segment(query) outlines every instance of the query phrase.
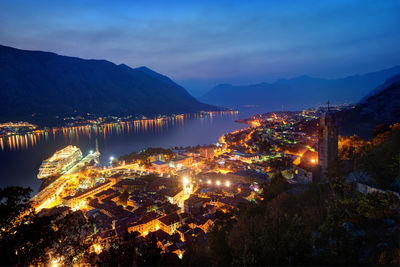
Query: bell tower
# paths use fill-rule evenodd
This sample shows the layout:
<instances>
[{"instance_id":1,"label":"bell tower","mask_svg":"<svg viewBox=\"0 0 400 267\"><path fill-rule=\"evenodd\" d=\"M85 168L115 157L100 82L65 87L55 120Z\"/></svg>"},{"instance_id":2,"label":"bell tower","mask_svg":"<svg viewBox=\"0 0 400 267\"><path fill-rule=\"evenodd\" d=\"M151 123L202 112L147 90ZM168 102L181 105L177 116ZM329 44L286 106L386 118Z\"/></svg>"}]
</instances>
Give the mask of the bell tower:
<instances>
[{"instance_id":1,"label":"bell tower","mask_svg":"<svg viewBox=\"0 0 400 267\"><path fill-rule=\"evenodd\" d=\"M319 125L318 130L318 161L320 168L322 181L326 180L326 172L328 168L330 163L335 159L338 153L338 129L336 119L334 115L330 110L330 103L328 100L328 110L321 116Z\"/></svg>"}]
</instances>

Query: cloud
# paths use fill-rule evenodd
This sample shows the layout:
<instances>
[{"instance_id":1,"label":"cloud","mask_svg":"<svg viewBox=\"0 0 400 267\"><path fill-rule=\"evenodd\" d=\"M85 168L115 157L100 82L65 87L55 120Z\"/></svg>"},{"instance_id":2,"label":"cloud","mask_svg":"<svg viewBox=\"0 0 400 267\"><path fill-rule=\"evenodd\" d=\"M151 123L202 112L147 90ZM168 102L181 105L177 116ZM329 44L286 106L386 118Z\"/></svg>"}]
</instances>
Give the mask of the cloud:
<instances>
[{"instance_id":1,"label":"cloud","mask_svg":"<svg viewBox=\"0 0 400 267\"><path fill-rule=\"evenodd\" d=\"M149 1L143 2L97 1L95 5L89 1L60 1L57 6L47 1L18 1L14 2L2 1L0 5L0 40L2 44L27 49L51 51L61 54L86 58L107 59L118 64L124 63L133 67L145 65L177 80L188 81L257 81L303 74L331 76L364 72L385 64L394 65L400 61L397 45L400 41L400 1L394 1L344 1L308 1L304 2L280 1L203 1L199 2L183 1Z\"/></svg>"}]
</instances>

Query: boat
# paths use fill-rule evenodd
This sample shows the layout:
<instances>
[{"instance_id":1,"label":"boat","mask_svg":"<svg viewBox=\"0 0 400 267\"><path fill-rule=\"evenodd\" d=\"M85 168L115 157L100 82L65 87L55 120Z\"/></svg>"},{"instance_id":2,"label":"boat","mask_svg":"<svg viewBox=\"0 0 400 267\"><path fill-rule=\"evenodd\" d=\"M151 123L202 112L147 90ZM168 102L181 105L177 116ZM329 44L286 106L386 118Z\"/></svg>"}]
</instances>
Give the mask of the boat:
<instances>
[{"instance_id":1,"label":"boat","mask_svg":"<svg viewBox=\"0 0 400 267\"><path fill-rule=\"evenodd\" d=\"M78 162L82 159L82 154L81 149L75 146L70 145L56 152L49 158L43 161L39 169L39 174L36 176L40 179L44 179L53 176L60 175L64 173L70 169Z\"/></svg>"}]
</instances>

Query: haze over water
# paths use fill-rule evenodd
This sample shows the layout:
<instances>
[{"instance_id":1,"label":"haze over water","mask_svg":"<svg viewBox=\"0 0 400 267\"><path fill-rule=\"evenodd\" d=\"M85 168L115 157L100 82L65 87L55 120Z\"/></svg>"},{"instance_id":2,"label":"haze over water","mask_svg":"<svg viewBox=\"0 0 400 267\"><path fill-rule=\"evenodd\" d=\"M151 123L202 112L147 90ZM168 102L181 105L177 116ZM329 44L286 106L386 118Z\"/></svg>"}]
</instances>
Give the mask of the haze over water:
<instances>
[{"instance_id":1,"label":"haze over water","mask_svg":"<svg viewBox=\"0 0 400 267\"><path fill-rule=\"evenodd\" d=\"M117 157L132 152L138 152L148 147L161 147L168 148L178 146L191 146L215 143L222 134L248 126L244 124L236 123L236 119L248 117L249 112L239 114L235 113L215 113L211 115L200 116L198 113L164 120L154 120L124 123L112 123L93 126L67 127L34 134L29 134L11 137L2 137L0 151L0 187L9 186L30 186L36 193L41 183L36 177L40 164L58 150L70 144L80 147L84 155L95 148L96 139L98 140L99 148L101 155L100 159L102 164L108 164L110 156Z\"/></svg>"}]
</instances>

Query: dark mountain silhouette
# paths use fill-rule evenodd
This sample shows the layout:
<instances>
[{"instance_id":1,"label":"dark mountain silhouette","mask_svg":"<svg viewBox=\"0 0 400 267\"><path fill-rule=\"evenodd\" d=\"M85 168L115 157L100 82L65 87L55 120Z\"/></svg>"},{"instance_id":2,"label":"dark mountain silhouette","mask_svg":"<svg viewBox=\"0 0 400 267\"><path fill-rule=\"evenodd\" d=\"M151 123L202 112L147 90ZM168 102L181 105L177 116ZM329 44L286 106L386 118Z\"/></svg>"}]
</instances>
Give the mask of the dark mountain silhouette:
<instances>
[{"instance_id":1,"label":"dark mountain silhouette","mask_svg":"<svg viewBox=\"0 0 400 267\"><path fill-rule=\"evenodd\" d=\"M127 115L142 114L146 115L194 112L201 110L218 110L219 108L205 104L199 102L182 87L175 83L169 78L144 67L134 69L122 64L118 65L105 60L87 60L79 58L63 56L47 52L21 50L0 45L0 112L2 121L31 118L49 119L58 116L82 115L89 113L99 115Z\"/></svg>"},{"instance_id":2,"label":"dark mountain silhouette","mask_svg":"<svg viewBox=\"0 0 400 267\"><path fill-rule=\"evenodd\" d=\"M363 137L370 137L375 127L381 124L389 125L400 121L400 74L390 78L381 85L377 87L357 104L354 109L338 112L337 116L340 127L339 130L343 135L351 135L355 133Z\"/></svg>"},{"instance_id":3,"label":"dark mountain silhouette","mask_svg":"<svg viewBox=\"0 0 400 267\"><path fill-rule=\"evenodd\" d=\"M333 103L337 104L348 103L356 103L373 89L384 82L388 78L400 73L400 65L392 68L366 74L350 76L345 78L337 79L325 79L309 77L304 75L293 79L281 79L273 83L264 83L242 86L236 86L228 84L222 84L215 87L199 99L211 104L234 108L240 108L246 105L256 105L266 107L270 110L274 110L281 109L283 104L285 110L296 110L308 107L320 105L326 103L328 99Z\"/></svg>"}]
</instances>

